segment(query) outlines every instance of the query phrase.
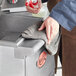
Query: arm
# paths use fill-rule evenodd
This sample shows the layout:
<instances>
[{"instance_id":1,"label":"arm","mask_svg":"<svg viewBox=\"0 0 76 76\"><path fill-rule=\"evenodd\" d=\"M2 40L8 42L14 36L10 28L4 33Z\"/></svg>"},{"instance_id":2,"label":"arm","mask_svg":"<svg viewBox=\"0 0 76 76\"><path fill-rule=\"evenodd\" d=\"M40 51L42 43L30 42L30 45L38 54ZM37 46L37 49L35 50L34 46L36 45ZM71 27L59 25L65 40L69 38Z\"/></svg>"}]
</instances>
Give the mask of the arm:
<instances>
[{"instance_id":1,"label":"arm","mask_svg":"<svg viewBox=\"0 0 76 76\"><path fill-rule=\"evenodd\" d=\"M76 26L76 0L63 0L57 4L52 10L49 17L45 20L39 29L40 31L44 29L45 27L46 29L46 33L48 41L48 43L50 43L54 37L55 37L58 32L59 28L59 24L66 29L70 31Z\"/></svg>"},{"instance_id":2,"label":"arm","mask_svg":"<svg viewBox=\"0 0 76 76\"><path fill-rule=\"evenodd\" d=\"M57 4L52 10L50 14L50 17L54 18L61 26L70 31L76 26L76 0L63 0Z\"/></svg>"}]
</instances>

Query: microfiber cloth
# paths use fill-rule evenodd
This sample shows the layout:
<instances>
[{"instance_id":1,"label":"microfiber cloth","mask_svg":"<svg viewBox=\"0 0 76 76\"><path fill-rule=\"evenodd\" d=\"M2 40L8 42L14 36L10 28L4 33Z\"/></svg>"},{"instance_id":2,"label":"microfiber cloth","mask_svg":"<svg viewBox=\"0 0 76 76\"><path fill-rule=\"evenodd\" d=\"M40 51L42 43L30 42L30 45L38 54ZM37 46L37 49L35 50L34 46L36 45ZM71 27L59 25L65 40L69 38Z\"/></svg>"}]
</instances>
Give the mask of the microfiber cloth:
<instances>
[{"instance_id":1,"label":"microfiber cloth","mask_svg":"<svg viewBox=\"0 0 76 76\"><path fill-rule=\"evenodd\" d=\"M42 22L39 22L35 24L33 25L32 25L25 30L22 34L22 37L30 39L40 39L45 41L45 47L47 50L51 55L55 55L57 52L60 39L60 35L58 31L58 33L48 46L47 42L48 40L47 41L46 33L45 29L41 31L38 31L38 28L41 26Z\"/></svg>"}]
</instances>

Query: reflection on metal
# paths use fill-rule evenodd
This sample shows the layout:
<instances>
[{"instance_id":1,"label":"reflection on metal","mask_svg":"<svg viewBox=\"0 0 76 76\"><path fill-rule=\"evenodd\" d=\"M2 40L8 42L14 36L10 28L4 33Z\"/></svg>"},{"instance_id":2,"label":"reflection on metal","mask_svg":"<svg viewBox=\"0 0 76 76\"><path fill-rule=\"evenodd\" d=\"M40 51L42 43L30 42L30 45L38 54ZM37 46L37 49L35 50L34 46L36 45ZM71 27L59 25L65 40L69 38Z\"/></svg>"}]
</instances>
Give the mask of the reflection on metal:
<instances>
[{"instance_id":1,"label":"reflection on metal","mask_svg":"<svg viewBox=\"0 0 76 76\"><path fill-rule=\"evenodd\" d=\"M2 4L2 8L5 9L6 8L10 8L21 7L25 6L25 0L18 0L18 3L13 5L14 4L9 4L7 0L3 0Z\"/></svg>"},{"instance_id":2,"label":"reflection on metal","mask_svg":"<svg viewBox=\"0 0 76 76\"><path fill-rule=\"evenodd\" d=\"M21 44L24 40L24 38L21 38L17 44L17 46Z\"/></svg>"},{"instance_id":3,"label":"reflection on metal","mask_svg":"<svg viewBox=\"0 0 76 76\"><path fill-rule=\"evenodd\" d=\"M11 4L15 4L19 1L17 0L6 0L9 1L7 2Z\"/></svg>"},{"instance_id":4,"label":"reflection on metal","mask_svg":"<svg viewBox=\"0 0 76 76\"><path fill-rule=\"evenodd\" d=\"M7 0L3 0L2 4L1 11L10 10L10 12L14 12L17 11L15 12L23 11L27 11L25 7L25 0L17 0L19 1L15 4L9 4Z\"/></svg>"},{"instance_id":5,"label":"reflection on metal","mask_svg":"<svg viewBox=\"0 0 76 76\"><path fill-rule=\"evenodd\" d=\"M17 76L21 75L23 70L19 72L20 67L19 69L18 65L19 67L18 63L16 63L17 60L16 59L22 60L20 59L26 59L24 60L25 65L24 69L25 71L25 75L23 76L51 76L48 74L52 74L52 76L54 75L54 70L55 66L54 61L54 56L52 56L48 54L47 55L46 63L44 65L41 69L36 66L36 63L42 51L43 53L44 49L46 51L45 47L44 46L45 42L42 40L37 40L25 39L21 37L21 33L28 27L34 24L36 24L42 20L41 18L32 17L29 13L25 13L25 12L23 13L9 13L11 14L2 13L0 17L0 47L1 45L4 49L4 47L8 47L8 49L9 50L5 50L8 51L9 51L7 56L5 57L5 56L7 53L4 55L5 58L7 58L8 56L9 60L8 58L6 62L6 60L2 63L3 64L1 65L6 64L5 66L7 66L10 62L10 65L12 60L12 66L11 64L12 69L8 69L13 71L12 72L11 74L9 73L7 74L6 72L6 76ZM17 58L13 60L9 55L10 50L9 48L12 47L14 51L12 53L11 51L13 58ZM17 69L13 74L14 68L13 68L15 63L17 66L18 64L17 68L14 69ZM5 68L4 70L2 66L1 68L3 69L0 70L4 71L2 73L0 73L1 75L5 70ZM2 51L2 54L3 52L3 51L6 52L3 50L1 50L0 49L0 53ZM24 67L24 64L23 65ZM3 56L3 54L2 55Z\"/></svg>"}]
</instances>

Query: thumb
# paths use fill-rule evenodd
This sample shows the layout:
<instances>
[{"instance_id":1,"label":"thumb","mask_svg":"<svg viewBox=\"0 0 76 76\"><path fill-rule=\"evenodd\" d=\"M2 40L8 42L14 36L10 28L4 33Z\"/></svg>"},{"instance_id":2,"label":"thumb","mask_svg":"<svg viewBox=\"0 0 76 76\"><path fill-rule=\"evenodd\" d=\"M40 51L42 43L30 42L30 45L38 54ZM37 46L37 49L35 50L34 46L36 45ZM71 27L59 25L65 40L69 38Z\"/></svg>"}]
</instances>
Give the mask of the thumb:
<instances>
[{"instance_id":1,"label":"thumb","mask_svg":"<svg viewBox=\"0 0 76 76\"><path fill-rule=\"evenodd\" d=\"M38 30L40 31L44 29L45 27L45 25L44 22Z\"/></svg>"}]
</instances>

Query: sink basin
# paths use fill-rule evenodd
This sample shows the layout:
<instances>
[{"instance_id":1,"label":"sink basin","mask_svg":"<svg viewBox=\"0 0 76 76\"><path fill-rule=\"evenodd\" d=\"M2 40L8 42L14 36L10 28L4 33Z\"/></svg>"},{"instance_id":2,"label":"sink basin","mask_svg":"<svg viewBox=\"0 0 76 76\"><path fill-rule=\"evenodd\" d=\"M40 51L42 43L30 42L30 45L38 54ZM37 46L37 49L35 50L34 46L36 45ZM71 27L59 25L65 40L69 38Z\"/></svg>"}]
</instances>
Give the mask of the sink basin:
<instances>
[{"instance_id":1,"label":"sink basin","mask_svg":"<svg viewBox=\"0 0 76 76\"><path fill-rule=\"evenodd\" d=\"M42 20L42 19L34 17L31 16L30 13L26 12L21 12L23 13L12 13L8 14L10 13L5 14L7 13L2 13L0 17L0 46L3 46L1 47L0 48L0 65L1 69L0 72L1 70L0 76L27 76L54 76L54 70L51 70L55 68L54 65L55 67L54 60L54 56L47 54L47 57L46 62L43 67L39 68L37 65L37 62L39 57L41 53L41 52L46 51L47 53L47 51L44 46L45 42L42 40L27 40L21 37L21 33L28 27L34 24L40 23L38 22ZM11 46L12 48L10 51ZM6 46L6 48L4 47ZM5 48L5 51L4 49ZM25 61L22 61L23 60Z\"/></svg>"},{"instance_id":2,"label":"sink basin","mask_svg":"<svg viewBox=\"0 0 76 76\"><path fill-rule=\"evenodd\" d=\"M32 17L30 13L26 12L22 12L20 13L13 13L9 14L8 12L8 14L4 13L1 14L0 19L0 45L5 45L12 46L16 46L19 40L19 38L22 32L28 27L42 20L40 18Z\"/></svg>"},{"instance_id":3,"label":"sink basin","mask_svg":"<svg viewBox=\"0 0 76 76\"><path fill-rule=\"evenodd\" d=\"M0 16L0 31L5 31L6 32L6 31L9 31L9 32L23 32L27 27L30 26L38 22L38 21L41 21L41 19L36 17L32 17L32 16L31 17L29 13L26 12L23 12L23 13L11 13L11 14L6 14L6 13L4 13ZM30 16L30 17L29 17Z\"/></svg>"},{"instance_id":4,"label":"sink basin","mask_svg":"<svg viewBox=\"0 0 76 76\"><path fill-rule=\"evenodd\" d=\"M20 52L22 53L20 57L24 57L24 55L29 55L29 52L31 54L36 52L38 50L44 45L44 41L42 40L27 40L21 37L21 33L28 27L34 24L36 24L40 21L42 20L39 18L34 17L30 16L26 11L26 13L13 13L9 14L3 13L0 17L0 28L1 26L0 31L0 44L1 46L5 46L12 47L16 49L16 52L19 56L20 54L17 53L21 53ZM28 53L27 50L27 49L29 49ZM26 15L28 14L29 16ZM26 52L25 54L23 53ZM22 50L23 48L23 52Z\"/></svg>"}]
</instances>

